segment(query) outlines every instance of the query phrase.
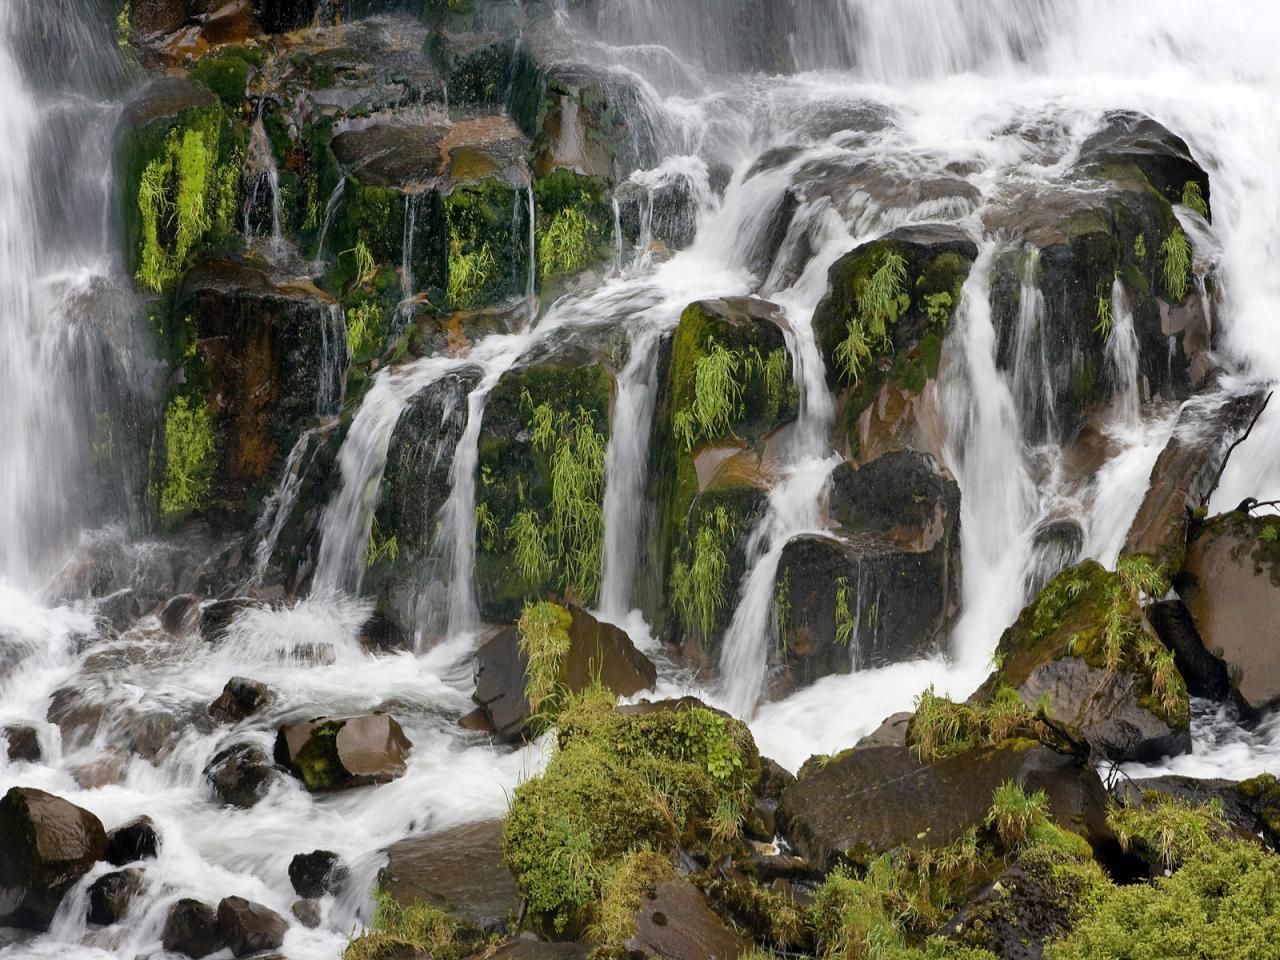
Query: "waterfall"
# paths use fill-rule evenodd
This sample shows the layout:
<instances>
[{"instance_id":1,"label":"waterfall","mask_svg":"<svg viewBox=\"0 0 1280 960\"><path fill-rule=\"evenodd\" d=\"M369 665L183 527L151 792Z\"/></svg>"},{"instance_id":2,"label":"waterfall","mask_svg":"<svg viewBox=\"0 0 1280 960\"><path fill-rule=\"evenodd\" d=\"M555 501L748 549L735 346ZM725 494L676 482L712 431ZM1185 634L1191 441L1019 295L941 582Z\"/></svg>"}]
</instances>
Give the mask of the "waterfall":
<instances>
[{"instance_id":1,"label":"waterfall","mask_svg":"<svg viewBox=\"0 0 1280 960\"><path fill-rule=\"evenodd\" d=\"M284 242L281 219L281 201L279 173L270 141L266 133L262 118L262 113L266 100L259 101L257 115L251 130L245 170L250 172L252 185L244 203L244 234L247 242L251 242L261 224L255 226L253 219L262 187L266 186L271 218L270 255L273 261L279 261L284 251Z\"/></svg>"},{"instance_id":2,"label":"waterfall","mask_svg":"<svg viewBox=\"0 0 1280 960\"><path fill-rule=\"evenodd\" d=\"M402 245L401 286L401 300L409 300L416 291L413 267L413 258L416 227L417 198L415 194L405 193L404 223Z\"/></svg>"},{"instance_id":3,"label":"waterfall","mask_svg":"<svg viewBox=\"0 0 1280 960\"><path fill-rule=\"evenodd\" d=\"M323 257L324 245L334 217L342 199L347 181L344 173L339 179L333 191L327 201L324 209L321 228L317 242L316 255L318 259Z\"/></svg>"},{"instance_id":4,"label":"waterfall","mask_svg":"<svg viewBox=\"0 0 1280 960\"><path fill-rule=\"evenodd\" d=\"M332 303L325 308L324 316L319 325L321 333L321 355L317 373L316 414L323 417L336 413L340 407L345 376L351 359L348 345L345 313L339 303Z\"/></svg>"},{"instance_id":5,"label":"waterfall","mask_svg":"<svg viewBox=\"0 0 1280 960\"><path fill-rule=\"evenodd\" d=\"M263 580L281 534L291 515L301 490L303 477L302 463L313 438L319 433L316 428L302 433L288 454L278 484L264 502L262 511L253 531L258 542L254 550L253 569L249 583L260 584Z\"/></svg>"},{"instance_id":6,"label":"waterfall","mask_svg":"<svg viewBox=\"0 0 1280 960\"><path fill-rule=\"evenodd\" d=\"M1132 315L1122 281L1117 277L1112 286L1110 298L1111 324L1107 334L1106 349L1114 384L1114 398L1119 424L1130 427L1136 427L1140 421L1139 346Z\"/></svg>"},{"instance_id":7,"label":"waterfall","mask_svg":"<svg viewBox=\"0 0 1280 960\"><path fill-rule=\"evenodd\" d=\"M1053 370L1049 362L1046 330L1047 310L1044 296L1038 285L1040 251L1033 247L1028 250L1020 291L1019 304L1015 333L1012 389L1027 437L1034 442L1043 440L1052 442L1056 439L1057 427Z\"/></svg>"}]
</instances>

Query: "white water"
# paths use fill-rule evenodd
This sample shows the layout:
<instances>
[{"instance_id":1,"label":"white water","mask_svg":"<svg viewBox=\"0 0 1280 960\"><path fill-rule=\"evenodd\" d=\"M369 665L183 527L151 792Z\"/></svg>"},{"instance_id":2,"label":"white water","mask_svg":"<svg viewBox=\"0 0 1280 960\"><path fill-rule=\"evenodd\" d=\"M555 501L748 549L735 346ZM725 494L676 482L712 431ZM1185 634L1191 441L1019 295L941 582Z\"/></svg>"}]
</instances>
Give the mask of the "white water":
<instances>
[{"instance_id":1,"label":"white water","mask_svg":"<svg viewBox=\"0 0 1280 960\"><path fill-rule=\"evenodd\" d=\"M1202 0L1118 1L848 0L833 8L838 17L810 18L790 43L800 64L857 71L712 87L662 103L678 123L706 128L704 160L729 163L735 173L722 203L701 216L695 245L662 264L647 263L559 310L557 324L626 324L636 369L623 371L608 465L605 607L624 613L635 583L627 552L643 522L619 495L643 478L643 427L618 418L652 403L643 339L671 326L690 299L762 290L784 307L796 332L790 341L809 426L831 422L807 324L831 257L899 223L942 217L961 221L983 249L953 318L944 370L949 422L948 464L961 484L964 606L950 661L928 660L831 677L755 712L752 725L763 751L794 768L809 754L845 748L932 683L959 698L981 681L995 639L1019 609L1035 524L1062 511L1085 529L1083 553L1113 563L1155 458L1172 430L1172 412L1132 405L1127 344L1112 345L1118 392L1110 459L1078 488L1037 467L1055 454L1027 450L1011 372L997 369L988 286L991 257L1006 238L985 236L969 200L906 199L896 206L866 193L812 201L783 245L811 251L797 278L773 263L765 276L749 276L750 250L805 161L875 160L910 177L937 173L954 161L986 204L1009 184L1053 182L1063 171L1057 159L1006 132L1028 117L1059 120L1054 146L1067 156L1108 108L1145 108L1187 138L1212 177L1222 353L1262 379L1280 379L1280 273L1280 186L1277 181L1280 18L1270 2L1243 0L1208 14ZM0 760L0 790L19 783L47 788L97 812L110 828L141 812L156 817L166 840L139 911L120 929L86 932L69 905L54 934L8 949L10 957L128 956L155 951L165 909L178 896L246 895L287 914L292 898L285 870L292 852L334 848L370 887L378 848L403 835L503 812L508 789L538 765L538 752L507 753L457 729L452 721L470 708L469 638L457 635L421 655L369 655L357 644L361 605L320 595L289 610L246 613L219 649L144 625L122 639L97 638L88 608L47 608L0 583L0 637L21 659L0 682L0 718L39 725L50 759L34 767ZM285 719L393 705L415 745L406 777L391 785L317 800L285 780L253 812L226 812L210 802L199 772L223 736L182 725L163 757L130 760L121 783L85 790L72 779L75 765L99 758L130 708L198 714L235 672L263 678L280 692L279 701L249 735L259 739ZM38 555L63 506L55 488L64 456L56 412L57 381L39 371L53 343L45 337L28 147L41 118L0 34L0 131L0 369L8 405L0 429L8 457L0 474L0 514L6 575L34 586ZM417 392L463 364L477 365L486 379L532 341L483 341L468 358L422 360L379 374L358 410L340 455L341 486L324 515L316 594L356 594L387 449L400 415ZM830 461L818 427L800 439L772 496L726 645L729 686L710 695L746 714L757 704L769 654L773 566L789 535L823 527L819 501ZM1197 715L1195 754L1153 768L1237 778L1280 767L1280 727L1273 718L1249 734L1211 712ZM1274 404L1229 466L1214 506L1280 494L1280 409ZM663 33L682 0L616 0L612 37L666 42L678 49L725 44L721 22ZM95 741L63 749L45 715L51 693L68 682L104 694L113 710ZM453 586L465 590L474 553L474 472L467 467L466 439L451 494ZM291 927L284 951L291 957L336 958L355 920L356 896L328 903L321 931ZM886 103L897 124L873 134L805 134L820 105L845 109L865 98ZM749 178L745 174L760 152L776 144L802 148L797 158ZM456 608L459 634L475 625L464 599Z\"/></svg>"}]
</instances>

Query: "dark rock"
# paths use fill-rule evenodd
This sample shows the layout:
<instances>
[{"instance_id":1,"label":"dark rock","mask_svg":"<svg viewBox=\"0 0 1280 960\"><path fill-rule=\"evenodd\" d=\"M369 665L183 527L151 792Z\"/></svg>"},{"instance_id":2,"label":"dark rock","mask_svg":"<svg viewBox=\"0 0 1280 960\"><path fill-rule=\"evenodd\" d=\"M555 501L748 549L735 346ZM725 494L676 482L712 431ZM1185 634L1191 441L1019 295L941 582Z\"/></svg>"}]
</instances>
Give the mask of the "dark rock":
<instances>
[{"instance_id":1,"label":"dark rock","mask_svg":"<svg viewBox=\"0 0 1280 960\"><path fill-rule=\"evenodd\" d=\"M914 714L906 712L900 712L892 715L884 720L878 728L860 739L855 745L855 749L867 747L906 747L909 727Z\"/></svg>"},{"instance_id":2,"label":"dark rock","mask_svg":"<svg viewBox=\"0 0 1280 960\"><path fill-rule=\"evenodd\" d=\"M242 677L233 677L226 684L221 695L207 708L211 719L219 723L236 723L260 711L274 701L275 694L263 683Z\"/></svg>"},{"instance_id":3,"label":"dark rock","mask_svg":"<svg viewBox=\"0 0 1280 960\"><path fill-rule=\"evenodd\" d=\"M336 893L348 877L348 872L336 853L324 850L317 850L310 853L295 855L290 863L288 872L292 886L299 896L309 899L317 899L327 894Z\"/></svg>"},{"instance_id":4,"label":"dark rock","mask_svg":"<svg viewBox=\"0 0 1280 960\"><path fill-rule=\"evenodd\" d=\"M503 824L499 819L452 828L441 833L399 841L386 849L389 861L382 875L382 889L404 906L420 901L433 904L458 919L489 932L504 933L512 928L513 919L519 915L520 899L502 853L501 839Z\"/></svg>"},{"instance_id":5,"label":"dark rock","mask_svg":"<svg viewBox=\"0 0 1280 960\"><path fill-rule=\"evenodd\" d=\"M538 940L527 933L497 947L491 956L491 960L586 960L593 950L590 944L577 942L549 942Z\"/></svg>"},{"instance_id":6,"label":"dark rock","mask_svg":"<svg viewBox=\"0 0 1280 960\"><path fill-rule=\"evenodd\" d=\"M182 633L191 626L192 614L198 609L201 598L193 594L184 594L172 598L165 605L160 614L161 625L167 632L177 635Z\"/></svg>"},{"instance_id":7,"label":"dark rock","mask_svg":"<svg viewBox=\"0 0 1280 960\"><path fill-rule=\"evenodd\" d=\"M1225 664L1206 650L1193 618L1181 598L1152 603L1147 609L1148 619L1163 643L1173 651L1177 668L1185 680L1189 695L1221 702L1232 694L1229 672Z\"/></svg>"},{"instance_id":8,"label":"dark rock","mask_svg":"<svg viewBox=\"0 0 1280 960\"><path fill-rule=\"evenodd\" d=\"M1185 405L1180 413L1171 438L1154 465L1147 493L1129 529L1123 550L1123 554L1148 554L1170 571L1181 570L1186 550L1189 521L1194 511L1207 501L1221 475L1233 445L1248 432L1267 404L1267 394L1255 392L1232 396L1213 395Z\"/></svg>"},{"instance_id":9,"label":"dark rock","mask_svg":"<svg viewBox=\"0 0 1280 960\"><path fill-rule=\"evenodd\" d=\"M291 908L291 913L306 929L315 929L319 927L322 920L321 906L314 900L310 899L303 899L295 902Z\"/></svg>"},{"instance_id":10,"label":"dark rock","mask_svg":"<svg viewBox=\"0 0 1280 960\"><path fill-rule=\"evenodd\" d=\"M90 923L102 925L111 925L119 922L123 919L140 888L144 872L138 867L106 874L96 880L90 887L88 918Z\"/></svg>"},{"instance_id":11,"label":"dark rock","mask_svg":"<svg viewBox=\"0 0 1280 960\"><path fill-rule=\"evenodd\" d=\"M0 848L5 854L0 860L0 924L40 930L47 928L63 896L69 888L106 854L108 843L102 824L95 815L61 798L34 788L12 787L0 801Z\"/></svg>"},{"instance_id":12,"label":"dark rock","mask_svg":"<svg viewBox=\"0 0 1280 960\"><path fill-rule=\"evenodd\" d=\"M284 726L279 731L275 745L275 760L299 778L309 791L318 792L389 782L405 774L407 754L412 745L395 719L385 714L370 714L348 718L323 718Z\"/></svg>"},{"instance_id":13,"label":"dark rock","mask_svg":"<svg viewBox=\"0 0 1280 960\"><path fill-rule=\"evenodd\" d=\"M217 909L217 922L219 930L235 957L243 957L262 951L275 949L281 946L289 925L283 917L266 907L237 896L223 898Z\"/></svg>"},{"instance_id":14,"label":"dark rock","mask_svg":"<svg viewBox=\"0 0 1280 960\"><path fill-rule=\"evenodd\" d=\"M38 733L33 726L21 725L8 725L0 730L0 734L5 740L7 744L6 752L10 761L37 763L42 759L42 753Z\"/></svg>"},{"instance_id":15,"label":"dark rock","mask_svg":"<svg viewBox=\"0 0 1280 960\"><path fill-rule=\"evenodd\" d=\"M242 611L260 608L266 605L257 599L246 597L236 597L205 602L200 608L200 635L206 642L215 643L221 640L232 622Z\"/></svg>"},{"instance_id":16,"label":"dark rock","mask_svg":"<svg viewBox=\"0 0 1280 960\"><path fill-rule=\"evenodd\" d=\"M108 833L109 843L106 858L112 865L120 866L140 860L156 857L160 846L160 837L151 819L146 816L140 816Z\"/></svg>"},{"instance_id":17,"label":"dark rock","mask_svg":"<svg viewBox=\"0 0 1280 960\"><path fill-rule=\"evenodd\" d=\"M1153 187L1172 203L1181 203L1185 184L1192 181L1199 186L1206 205L1210 202L1210 179L1194 159L1186 142L1149 116L1130 111L1115 111L1106 115L1101 129L1082 144L1077 162L1079 168L1085 172L1095 173L1108 166L1131 164L1143 173Z\"/></svg>"},{"instance_id":18,"label":"dark rock","mask_svg":"<svg viewBox=\"0 0 1280 960\"><path fill-rule=\"evenodd\" d=\"M1222 819L1242 836L1264 838L1273 848L1280 844L1280 785L1273 774L1238 782L1221 779L1202 779L1180 776L1165 776L1120 781L1111 789L1115 799L1124 806L1138 806L1156 795L1171 797L1195 805L1214 804L1220 807ZM1159 864L1157 874L1164 869L1165 864Z\"/></svg>"},{"instance_id":19,"label":"dark rock","mask_svg":"<svg viewBox=\"0 0 1280 960\"><path fill-rule=\"evenodd\" d=\"M225 948L225 939L219 926L217 914L212 906L191 898L182 898L172 905L166 917L161 937L162 946L167 951L183 954L196 960Z\"/></svg>"},{"instance_id":20,"label":"dark rock","mask_svg":"<svg viewBox=\"0 0 1280 960\"><path fill-rule=\"evenodd\" d=\"M778 813L789 839L815 869L825 870L841 859L864 863L881 853L901 846L942 848L985 819L995 789L1007 781L1017 782L1029 791L1044 790L1056 822L1093 840L1109 836L1105 823L1106 794L1096 773L1076 759L1040 746L1012 746L980 748L933 763L922 763L904 746L854 748L824 763L807 763L796 783L785 790Z\"/></svg>"},{"instance_id":21,"label":"dark rock","mask_svg":"<svg viewBox=\"0 0 1280 960\"><path fill-rule=\"evenodd\" d=\"M253 0L252 7L255 16L268 33L283 33L311 26L322 6L321 0Z\"/></svg>"},{"instance_id":22,"label":"dark rock","mask_svg":"<svg viewBox=\"0 0 1280 960\"><path fill-rule=\"evenodd\" d=\"M689 881L677 878L660 884L651 896L644 898L636 918L637 931L623 945L634 955L665 960L730 960L747 952L751 944L744 937L728 928L707 904L701 892Z\"/></svg>"},{"instance_id":23,"label":"dark rock","mask_svg":"<svg viewBox=\"0 0 1280 960\"><path fill-rule=\"evenodd\" d=\"M637 649L624 631L613 625L601 622L575 605L568 605L571 623L568 629L571 645L562 665L560 682L570 691L578 693L597 681L620 696L630 696L653 687L656 681L656 666ZM473 698L485 712L495 733L505 739L516 739L523 733L531 714L525 690L527 660L520 652L518 630L512 628L503 631L477 651L474 668L476 688Z\"/></svg>"},{"instance_id":24,"label":"dark rock","mask_svg":"<svg viewBox=\"0 0 1280 960\"><path fill-rule=\"evenodd\" d=\"M1270 517L1251 517L1246 513L1234 511L1213 519L1198 531L1188 548L1182 594L1205 648L1227 665L1233 686L1246 707L1259 712L1280 703L1280 520Z\"/></svg>"},{"instance_id":25,"label":"dark rock","mask_svg":"<svg viewBox=\"0 0 1280 960\"><path fill-rule=\"evenodd\" d=\"M767 757L761 757L761 774L755 788L755 795L762 800L778 801L786 787L795 782L796 777L775 761Z\"/></svg>"},{"instance_id":26,"label":"dark rock","mask_svg":"<svg viewBox=\"0 0 1280 960\"><path fill-rule=\"evenodd\" d=\"M249 809L265 796L271 784L278 775L271 760L263 749L255 743L239 742L226 747L217 752L204 769L204 774L218 797L224 804Z\"/></svg>"}]
</instances>

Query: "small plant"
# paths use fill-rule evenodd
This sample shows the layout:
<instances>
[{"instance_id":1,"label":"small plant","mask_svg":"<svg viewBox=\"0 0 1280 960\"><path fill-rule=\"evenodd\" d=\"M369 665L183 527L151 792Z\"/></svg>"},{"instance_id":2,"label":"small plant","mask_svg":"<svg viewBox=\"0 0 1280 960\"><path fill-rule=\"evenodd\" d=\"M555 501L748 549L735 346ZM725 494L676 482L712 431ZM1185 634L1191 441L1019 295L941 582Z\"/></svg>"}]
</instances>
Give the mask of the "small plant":
<instances>
[{"instance_id":1,"label":"small plant","mask_svg":"<svg viewBox=\"0 0 1280 960\"><path fill-rule=\"evenodd\" d=\"M1138 235L1135 239L1133 245L1133 250L1135 258L1139 261L1145 261L1147 257L1147 249L1145 233Z\"/></svg>"},{"instance_id":2,"label":"small plant","mask_svg":"<svg viewBox=\"0 0 1280 960\"><path fill-rule=\"evenodd\" d=\"M848 645L856 627L856 622L849 605L849 596L850 586L848 577L839 577L835 582L836 587L835 600L835 639L838 645L844 646Z\"/></svg>"},{"instance_id":3,"label":"small plant","mask_svg":"<svg viewBox=\"0 0 1280 960\"><path fill-rule=\"evenodd\" d=\"M1147 554L1133 554L1122 557L1117 563L1116 572L1134 602L1139 604L1144 600L1157 600L1166 595L1171 587L1169 578L1163 567Z\"/></svg>"},{"instance_id":4,"label":"small plant","mask_svg":"<svg viewBox=\"0 0 1280 960\"><path fill-rule=\"evenodd\" d=\"M136 278L143 287L158 292L178 275L188 256L212 226L211 210L220 208L216 156L217 152L216 131L210 141L201 129L188 128L179 136L177 130L169 135L163 152L146 163L140 176L137 199L141 230L140 260Z\"/></svg>"},{"instance_id":5,"label":"small plant","mask_svg":"<svg viewBox=\"0 0 1280 960\"><path fill-rule=\"evenodd\" d=\"M785 642L787 626L789 620L791 607L790 596L790 570L788 567L775 582L774 610L778 636Z\"/></svg>"},{"instance_id":6,"label":"small plant","mask_svg":"<svg viewBox=\"0 0 1280 960\"><path fill-rule=\"evenodd\" d=\"M193 406L185 396L177 396L170 401L165 412L165 472L161 498L161 509L167 515L179 514L203 506L212 486L214 443L211 418L206 405Z\"/></svg>"},{"instance_id":7,"label":"small plant","mask_svg":"<svg viewBox=\"0 0 1280 960\"><path fill-rule=\"evenodd\" d=\"M116 36L116 43L119 48L124 49L129 48L131 27L130 22L130 2L125 2L117 14L115 22Z\"/></svg>"},{"instance_id":8,"label":"small plant","mask_svg":"<svg viewBox=\"0 0 1280 960\"><path fill-rule=\"evenodd\" d=\"M940 328L946 328L949 323L954 303L952 295L948 290L924 296L925 311L930 323Z\"/></svg>"},{"instance_id":9,"label":"small plant","mask_svg":"<svg viewBox=\"0 0 1280 960\"><path fill-rule=\"evenodd\" d=\"M904 291L907 277L906 259L892 249L886 253L880 264L862 286L858 296L858 313L850 321L845 339L837 346L836 357L850 382L857 384L864 365L871 359L874 350L890 343L888 329L909 305L909 298Z\"/></svg>"},{"instance_id":10,"label":"small plant","mask_svg":"<svg viewBox=\"0 0 1280 960\"><path fill-rule=\"evenodd\" d=\"M794 389L791 380L791 368L788 356L784 349L779 348L770 352L767 358L762 365L762 373L764 382L767 414L770 420L776 420L784 407L791 400Z\"/></svg>"},{"instance_id":11,"label":"small plant","mask_svg":"<svg viewBox=\"0 0 1280 960\"><path fill-rule=\"evenodd\" d=\"M487 503L481 503L475 509L477 539L485 551L491 552L495 549L498 532L497 521Z\"/></svg>"},{"instance_id":12,"label":"small plant","mask_svg":"<svg viewBox=\"0 0 1280 960\"><path fill-rule=\"evenodd\" d=\"M741 353L711 341L706 352L694 361L694 394L691 404L674 415L673 429L688 451L700 440L713 440L731 432L734 421L739 414L744 390L743 377L748 359Z\"/></svg>"},{"instance_id":13,"label":"small plant","mask_svg":"<svg viewBox=\"0 0 1280 960\"><path fill-rule=\"evenodd\" d=\"M1259 533L1259 539L1266 543L1275 543L1280 537L1280 526L1273 523L1267 523Z\"/></svg>"},{"instance_id":14,"label":"small plant","mask_svg":"<svg viewBox=\"0 0 1280 960\"><path fill-rule=\"evenodd\" d=\"M403 907L387 893L380 891L375 894L375 913L368 932L350 941L343 954L343 960L379 960L392 956L427 955L440 960L459 960L468 954L475 944L463 943L458 924L441 909L425 902Z\"/></svg>"},{"instance_id":15,"label":"small plant","mask_svg":"<svg viewBox=\"0 0 1280 960\"><path fill-rule=\"evenodd\" d=\"M931 685L917 698L915 715L909 728L908 742L918 759L932 761L961 753L982 745L995 745L1021 737L1037 739L1044 728L1043 719L1047 711L1046 703L1038 703L1034 711L1026 707L1017 691L1004 685L997 689L990 703L983 705L959 704L936 694Z\"/></svg>"},{"instance_id":16,"label":"small plant","mask_svg":"<svg viewBox=\"0 0 1280 960\"><path fill-rule=\"evenodd\" d=\"M513 519L507 534L507 540L512 549L513 559L522 577L531 582L539 582L551 572L552 563L540 521L534 510L524 510L517 513Z\"/></svg>"},{"instance_id":17,"label":"small plant","mask_svg":"<svg viewBox=\"0 0 1280 960\"><path fill-rule=\"evenodd\" d=\"M1189 288L1192 257L1190 243L1181 228L1176 227L1162 243L1160 249L1160 257L1165 288L1174 302L1181 302L1185 297Z\"/></svg>"},{"instance_id":18,"label":"small plant","mask_svg":"<svg viewBox=\"0 0 1280 960\"><path fill-rule=\"evenodd\" d=\"M367 300L347 310L345 316L347 343L350 355L354 358L363 356L373 348L377 331L381 328L383 317L382 309L375 301Z\"/></svg>"},{"instance_id":19,"label":"small plant","mask_svg":"<svg viewBox=\"0 0 1280 960\"><path fill-rule=\"evenodd\" d=\"M987 826L993 828L1006 849L1014 849L1025 841L1034 822L1048 818L1048 797L1042 790L1029 795L1017 783L1006 781L994 791L991 807L986 818Z\"/></svg>"},{"instance_id":20,"label":"small plant","mask_svg":"<svg viewBox=\"0 0 1280 960\"><path fill-rule=\"evenodd\" d=\"M524 606L518 625L520 651L526 660L526 695L531 713L537 714L552 697L559 683L563 661L571 646L570 627L573 619L567 610L554 603L540 601Z\"/></svg>"},{"instance_id":21,"label":"small plant","mask_svg":"<svg viewBox=\"0 0 1280 960\"><path fill-rule=\"evenodd\" d=\"M732 534L732 524L725 508L721 506L712 511L704 512L694 539L692 562L675 562L672 571L672 604L682 623L705 641L709 640L717 620L727 601L725 586L729 571L727 551Z\"/></svg>"},{"instance_id":22,"label":"small plant","mask_svg":"<svg viewBox=\"0 0 1280 960\"><path fill-rule=\"evenodd\" d=\"M575 273L583 268L589 263L594 249L596 228L582 211L574 206L566 206L556 213L551 223L538 239L538 259L542 280L546 282L557 276Z\"/></svg>"},{"instance_id":23,"label":"small plant","mask_svg":"<svg viewBox=\"0 0 1280 960\"><path fill-rule=\"evenodd\" d=\"M366 551L366 566L371 568L381 560L385 559L392 563L397 562L399 557L398 535L393 533L388 536L383 535L375 516L371 525L369 538Z\"/></svg>"},{"instance_id":24,"label":"small plant","mask_svg":"<svg viewBox=\"0 0 1280 960\"><path fill-rule=\"evenodd\" d=\"M354 281L357 286L366 286L372 283L377 275L377 264L370 249L361 237L353 247L341 252L338 256L345 256L349 254L353 257L355 271L354 276Z\"/></svg>"},{"instance_id":25,"label":"small plant","mask_svg":"<svg viewBox=\"0 0 1280 960\"><path fill-rule=\"evenodd\" d=\"M1229 833L1222 818L1223 810L1221 801L1215 800L1205 804L1197 804L1164 794L1156 794L1145 798L1139 806L1114 808L1108 816L1108 822L1124 849L1139 848L1154 858L1168 872L1189 860L1208 856L1215 845Z\"/></svg>"},{"instance_id":26,"label":"small plant","mask_svg":"<svg viewBox=\"0 0 1280 960\"><path fill-rule=\"evenodd\" d=\"M479 302L496 269L496 261L488 244L480 243L467 248L462 237L455 233L451 240L448 267L447 291L449 302L456 307L473 306Z\"/></svg>"},{"instance_id":27,"label":"small plant","mask_svg":"<svg viewBox=\"0 0 1280 960\"><path fill-rule=\"evenodd\" d=\"M1114 319L1113 315L1111 298L1104 296L1098 296L1096 304L1096 322L1093 330L1104 338L1110 337Z\"/></svg>"},{"instance_id":28,"label":"small plant","mask_svg":"<svg viewBox=\"0 0 1280 960\"><path fill-rule=\"evenodd\" d=\"M1184 185L1182 193L1182 204L1195 212L1203 218L1208 219L1209 213L1208 205L1203 195L1199 182L1189 180Z\"/></svg>"}]
</instances>

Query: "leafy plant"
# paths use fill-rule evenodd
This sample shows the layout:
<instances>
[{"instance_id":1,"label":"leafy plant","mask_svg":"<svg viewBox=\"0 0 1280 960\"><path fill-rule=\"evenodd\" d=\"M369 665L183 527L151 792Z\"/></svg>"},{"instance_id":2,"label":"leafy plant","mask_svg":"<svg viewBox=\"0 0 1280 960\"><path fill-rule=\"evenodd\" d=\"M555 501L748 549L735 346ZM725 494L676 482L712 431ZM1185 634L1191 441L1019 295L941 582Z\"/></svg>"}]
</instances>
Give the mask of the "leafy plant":
<instances>
[{"instance_id":1,"label":"leafy plant","mask_svg":"<svg viewBox=\"0 0 1280 960\"><path fill-rule=\"evenodd\" d=\"M1114 322L1111 298L1099 295L1097 299L1096 306L1096 322L1093 330L1105 338L1109 337Z\"/></svg>"},{"instance_id":2,"label":"leafy plant","mask_svg":"<svg viewBox=\"0 0 1280 960\"><path fill-rule=\"evenodd\" d=\"M1199 182L1190 180L1185 182L1182 193L1182 204L1203 217L1207 219L1209 215L1208 205L1204 197Z\"/></svg>"},{"instance_id":3,"label":"leafy plant","mask_svg":"<svg viewBox=\"0 0 1280 960\"><path fill-rule=\"evenodd\" d=\"M1165 288L1174 302L1182 302L1189 288L1192 256L1190 244L1185 232L1176 226L1168 237L1162 242L1160 249L1160 257Z\"/></svg>"},{"instance_id":4,"label":"leafy plant","mask_svg":"<svg viewBox=\"0 0 1280 960\"><path fill-rule=\"evenodd\" d=\"M724 506L719 506L713 511L703 512L694 540L692 562L679 561L672 568L672 606L683 624L695 632L705 641L709 639L719 616L726 604L726 581L729 573L728 548L733 532L733 525Z\"/></svg>"},{"instance_id":5,"label":"leafy plant","mask_svg":"<svg viewBox=\"0 0 1280 960\"><path fill-rule=\"evenodd\" d=\"M578 207L570 205L563 208L555 214L549 226L538 239L538 258L542 280L545 282L557 276L574 273L585 267L589 263L594 249L596 228L588 218Z\"/></svg>"},{"instance_id":6,"label":"leafy plant","mask_svg":"<svg viewBox=\"0 0 1280 960\"><path fill-rule=\"evenodd\" d=\"M212 486L214 442L211 417L205 403L194 407L185 396L177 396L170 401L165 410L165 471L161 497L161 509L167 515L179 514L203 506Z\"/></svg>"},{"instance_id":7,"label":"leafy plant","mask_svg":"<svg viewBox=\"0 0 1280 960\"><path fill-rule=\"evenodd\" d=\"M350 354L353 358L362 356L373 347L377 331L381 328L383 317L382 309L375 301L367 300L347 310L345 314L347 342Z\"/></svg>"},{"instance_id":8,"label":"leafy plant","mask_svg":"<svg viewBox=\"0 0 1280 960\"><path fill-rule=\"evenodd\" d=\"M905 292L907 266L905 258L893 250L886 252L880 264L864 282L858 296L858 312L849 322L846 336L837 347L835 355L849 381L857 383L864 365L871 359L874 350L889 343L888 329L909 305L909 298Z\"/></svg>"},{"instance_id":9,"label":"leafy plant","mask_svg":"<svg viewBox=\"0 0 1280 960\"><path fill-rule=\"evenodd\" d=\"M953 297L949 291L942 291L924 296L925 311L930 323L944 329L949 323L953 306Z\"/></svg>"},{"instance_id":10,"label":"leafy plant","mask_svg":"<svg viewBox=\"0 0 1280 960\"><path fill-rule=\"evenodd\" d=\"M394 533L384 536L375 516L371 525L369 538L366 551L366 567L372 567L383 558L394 564L399 559L398 535Z\"/></svg>"},{"instance_id":11,"label":"leafy plant","mask_svg":"<svg viewBox=\"0 0 1280 960\"><path fill-rule=\"evenodd\" d=\"M178 275L189 254L212 226L211 210L221 210L216 169L217 149L216 127L209 136L202 129L186 128L180 135L176 130L169 135L163 151L145 165L140 176L137 199L141 231L141 250L136 279L144 288L158 292Z\"/></svg>"},{"instance_id":12,"label":"leafy plant","mask_svg":"<svg viewBox=\"0 0 1280 960\"><path fill-rule=\"evenodd\" d=\"M855 630L856 622L851 612L849 601L849 594L850 586L848 577L839 577L835 582L836 586L835 601L835 641L842 646L847 646Z\"/></svg>"},{"instance_id":13,"label":"leafy plant","mask_svg":"<svg viewBox=\"0 0 1280 960\"><path fill-rule=\"evenodd\" d=\"M743 379L747 358L739 351L727 349L721 344L709 340L707 351L694 362L694 395L690 405L676 413L673 422L674 431L689 451L700 440L712 440L729 433L739 412L744 389Z\"/></svg>"},{"instance_id":14,"label":"leafy plant","mask_svg":"<svg viewBox=\"0 0 1280 960\"><path fill-rule=\"evenodd\" d=\"M448 266L447 294L450 303L457 307L472 306L479 302L496 269L496 261L488 244L479 243L468 246L460 235L455 233L451 239Z\"/></svg>"},{"instance_id":15,"label":"leafy plant","mask_svg":"<svg viewBox=\"0 0 1280 960\"><path fill-rule=\"evenodd\" d=\"M477 537L478 541L486 551L492 552L496 545L498 532L497 521L488 504L480 503L475 509Z\"/></svg>"}]
</instances>

